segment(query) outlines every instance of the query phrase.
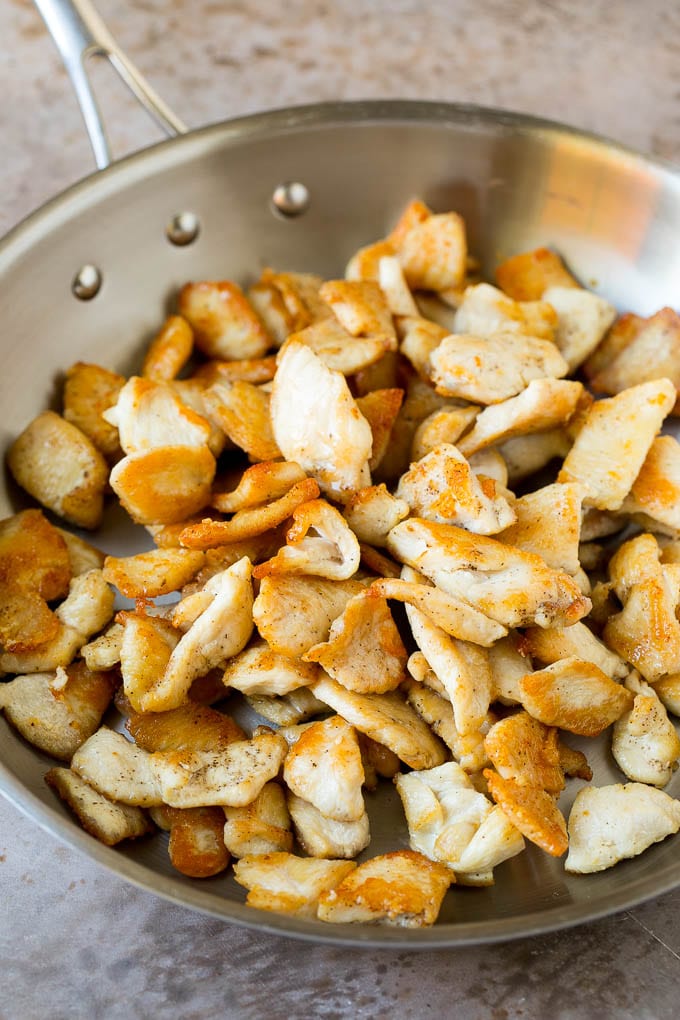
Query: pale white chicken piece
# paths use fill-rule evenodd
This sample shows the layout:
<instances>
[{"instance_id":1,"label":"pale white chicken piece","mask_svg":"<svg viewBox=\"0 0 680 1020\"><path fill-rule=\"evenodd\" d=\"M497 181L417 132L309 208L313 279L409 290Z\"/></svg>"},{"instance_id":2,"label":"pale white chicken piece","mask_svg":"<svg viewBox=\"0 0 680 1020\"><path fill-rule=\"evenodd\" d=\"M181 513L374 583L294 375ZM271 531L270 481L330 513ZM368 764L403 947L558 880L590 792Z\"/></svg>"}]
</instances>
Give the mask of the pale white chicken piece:
<instances>
[{"instance_id":1,"label":"pale white chicken piece","mask_svg":"<svg viewBox=\"0 0 680 1020\"><path fill-rule=\"evenodd\" d=\"M434 689L433 679L439 684L435 674L430 670L426 659L420 652L416 652L409 658L409 671L417 682L407 684L405 688L408 702L449 748L454 758L467 773L479 772L490 763L484 747L484 737L489 728L495 721L495 717L489 712L479 731L462 736L456 727L452 704L444 692Z\"/></svg>"},{"instance_id":2,"label":"pale white chicken piece","mask_svg":"<svg viewBox=\"0 0 680 1020\"><path fill-rule=\"evenodd\" d=\"M343 512L346 521L359 541L373 546L385 547L389 530L410 514L408 502L391 494L384 484L369 486L356 492L345 505Z\"/></svg>"},{"instance_id":3,"label":"pale white chicken piece","mask_svg":"<svg viewBox=\"0 0 680 1020\"><path fill-rule=\"evenodd\" d=\"M520 335L553 340L557 321L557 315L553 307L545 301L515 301L494 286L486 283L481 283L466 289L463 301L457 310L454 323L456 333L466 333L481 337L488 337L500 332L510 332Z\"/></svg>"},{"instance_id":4,"label":"pale white chicken piece","mask_svg":"<svg viewBox=\"0 0 680 1020\"><path fill-rule=\"evenodd\" d=\"M659 436L652 443L642 466L632 486L621 507L621 512L632 515L634 521L644 528L663 533L673 538L680 536L680 443L673 436Z\"/></svg>"},{"instance_id":5,"label":"pale white chicken piece","mask_svg":"<svg viewBox=\"0 0 680 1020\"><path fill-rule=\"evenodd\" d=\"M315 499L301 504L292 511L293 522L286 533L286 544L281 547L275 556L255 568L254 575L258 579L275 574L305 574L324 577L333 580L346 580L352 577L358 569L361 555L358 540L339 511L324 499Z\"/></svg>"},{"instance_id":6,"label":"pale white chicken piece","mask_svg":"<svg viewBox=\"0 0 680 1020\"><path fill-rule=\"evenodd\" d=\"M489 648L488 654L492 677L491 694L491 701L499 701L506 705L521 704L521 693L519 681L532 670L532 663L526 648L524 637L513 631ZM535 628L540 633L544 632L539 628Z\"/></svg>"},{"instance_id":7,"label":"pale white chicken piece","mask_svg":"<svg viewBox=\"0 0 680 1020\"><path fill-rule=\"evenodd\" d=\"M129 613L125 615L118 652L125 694L135 711L143 711L148 693L153 690L163 676L181 635L169 622L142 614Z\"/></svg>"},{"instance_id":8,"label":"pale white chicken piece","mask_svg":"<svg viewBox=\"0 0 680 1020\"><path fill-rule=\"evenodd\" d=\"M284 789L277 782L271 781L265 784L255 799L248 805L241 807L225 807L224 843L229 852L236 857L241 858L249 854L270 854L279 851L291 851L293 846L290 816L286 804L286 795Z\"/></svg>"},{"instance_id":9,"label":"pale white chicken piece","mask_svg":"<svg viewBox=\"0 0 680 1020\"><path fill-rule=\"evenodd\" d=\"M373 365L381 358L394 342L386 334L366 336L355 336L333 316L315 323L298 332L292 333L282 348L283 352L289 342L302 343L312 351L329 370L340 372L345 376L352 375Z\"/></svg>"},{"instance_id":10,"label":"pale white chicken piece","mask_svg":"<svg viewBox=\"0 0 680 1020\"><path fill-rule=\"evenodd\" d=\"M531 336L507 332L492 333L485 338L465 332L448 336L430 353L431 379L438 393L448 397L454 397L485 405L493 405L517 395L533 380L547 378L561 378L567 374L568 365L553 342Z\"/></svg>"},{"instance_id":11,"label":"pale white chicken piece","mask_svg":"<svg viewBox=\"0 0 680 1020\"><path fill-rule=\"evenodd\" d=\"M475 474L482 479L492 480L496 483L499 490L508 490L508 468L502 455L495 449L489 448L472 455L468 461ZM503 494L507 497L507 492Z\"/></svg>"},{"instance_id":12,"label":"pale white chicken piece","mask_svg":"<svg viewBox=\"0 0 680 1020\"><path fill-rule=\"evenodd\" d=\"M210 423L181 400L178 394L169 384L132 376L120 391L116 404L102 415L107 422L118 429L121 446L126 454L144 453L154 449L171 446L202 446L207 444L212 432Z\"/></svg>"},{"instance_id":13,"label":"pale white chicken piece","mask_svg":"<svg viewBox=\"0 0 680 1020\"><path fill-rule=\"evenodd\" d=\"M480 480L464 456L451 444L441 444L411 466L409 471L401 476L396 496L406 502L414 515L437 522L455 524L477 534L492 535L509 527L516 521L516 514L505 498L497 493L495 483L490 479Z\"/></svg>"},{"instance_id":14,"label":"pale white chicken piece","mask_svg":"<svg viewBox=\"0 0 680 1020\"><path fill-rule=\"evenodd\" d=\"M247 702L259 715L279 726L288 726L300 723L313 717L328 712L328 706L322 702L306 687L302 687L285 695L278 696L262 695L246 695Z\"/></svg>"},{"instance_id":15,"label":"pale white chicken piece","mask_svg":"<svg viewBox=\"0 0 680 1020\"><path fill-rule=\"evenodd\" d=\"M411 518L395 526L388 539L388 549L400 561L422 572L445 591L467 602L506 627L513 627L535 623L539 626L568 625L582 618L591 608L590 600L583 596L573 579L564 573L550 569L541 558L484 536L473 536L462 528Z\"/></svg>"},{"instance_id":16,"label":"pale white chicken piece","mask_svg":"<svg viewBox=\"0 0 680 1020\"><path fill-rule=\"evenodd\" d=\"M349 600L364 589L364 585L357 581L334 581L308 576L283 575L262 578L260 590L253 606L253 618L258 631L274 651L293 657L302 655L314 644L327 640L333 620L340 616Z\"/></svg>"},{"instance_id":17,"label":"pale white chicken piece","mask_svg":"<svg viewBox=\"0 0 680 1020\"><path fill-rule=\"evenodd\" d=\"M55 612L61 622L81 634L85 640L100 630L110 621L114 611L114 593L99 569L94 569L73 578L70 583L68 596L58 607Z\"/></svg>"},{"instance_id":18,"label":"pale white chicken piece","mask_svg":"<svg viewBox=\"0 0 680 1020\"><path fill-rule=\"evenodd\" d=\"M72 576L77 576L93 569L102 569L105 555L102 551L76 535L61 528L57 528L67 547Z\"/></svg>"},{"instance_id":19,"label":"pale white chicken piece","mask_svg":"<svg viewBox=\"0 0 680 1020\"><path fill-rule=\"evenodd\" d=\"M100 636L89 642L79 650L89 670L107 670L112 668L119 662L124 630L123 625L119 623L114 623Z\"/></svg>"},{"instance_id":20,"label":"pale white chicken piece","mask_svg":"<svg viewBox=\"0 0 680 1020\"><path fill-rule=\"evenodd\" d=\"M480 409L475 405L470 405L466 407L446 407L432 413L419 424L414 434L411 449L411 461L419 461L428 453L443 443L455 444L460 437L474 421ZM503 483L507 484L507 472Z\"/></svg>"},{"instance_id":21,"label":"pale white chicken piece","mask_svg":"<svg viewBox=\"0 0 680 1020\"><path fill-rule=\"evenodd\" d=\"M259 640L230 659L222 678L225 686L238 690L247 695L284 695L313 683L318 674L318 667L313 663L305 662L272 651L266 642Z\"/></svg>"},{"instance_id":22,"label":"pale white chicken piece","mask_svg":"<svg viewBox=\"0 0 680 1020\"><path fill-rule=\"evenodd\" d=\"M357 866L354 862L302 858L286 852L264 852L243 857L234 866L234 876L237 882L250 890L245 902L250 907L298 917L315 918L320 895L334 888Z\"/></svg>"},{"instance_id":23,"label":"pale white chicken piece","mask_svg":"<svg viewBox=\"0 0 680 1020\"><path fill-rule=\"evenodd\" d=\"M365 812L358 820L350 822L336 821L325 816L313 805L289 791L287 798L287 806L294 824L297 840L304 851L314 858L336 858L351 859L368 846L370 839L369 817Z\"/></svg>"},{"instance_id":24,"label":"pale white chicken piece","mask_svg":"<svg viewBox=\"0 0 680 1020\"><path fill-rule=\"evenodd\" d=\"M439 291L461 287L464 283L467 264L467 245L464 219L456 212L432 214L428 211L428 216L418 215L404 222L403 217L396 229L391 234L389 239L395 246L409 286L414 289Z\"/></svg>"},{"instance_id":25,"label":"pale white chicken piece","mask_svg":"<svg viewBox=\"0 0 680 1020\"><path fill-rule=\"evenodd\" d=\"M430 317L422 318L417 309L415 316L409 316L399 320L398 327L401 341L400 346L400 351L411 363L420 377L424 380L429 380L432 369L430 358L431 354L451 331L432 321Z\"/></svg>"},{"instance_id":26,"label":"pale white chicken piece","mask_svg":"<svg viewBox=\"0 0 680 1020\"><path fill-rule=\"evenodd\" d=\"M542 665L550 665L562 659L573 657L593 663L611 678L620 680L627 676L629 670L622 658L607 648L583 622L577 622L568 627L528 628L523 633L522 646L531 657L537 659Z\"/></svg>"},{"instance_id":27,"label":"pale white chicken piece","mask_svg":"<svg viewBox=\"0 0 680 1020\"><path fill-rule=\"evenodd\" d=\"M450 637L424 614L412 606L407 606L406 611L414 639L447 693L453 707L456 728L462 736L478 733L486 718L492 694L492 674L487 652L479 646Z\"/></svg>"},{"instance_id":28,"label":"pale white chicken piece","mask_svg":"<svg viewBox=\"0 0 680 1020\"><path fill-rule=\"evenodd\" d=\"M574 371L596 348L613 322L617 314L616 309L603 298L585 289L569 286L550 286L543 293L542 300L552 305L557 314L557 326L555 334L555 342L567 363L570 372Z\"/></svg>"},{"instance_id":29,"label":"pale white chicken piece","mask_svg":"<svg viewBox=\"0 0 680 1020\"><path fill-rule=\"evenodd\" d=\"M612 754L618 765L627 777L633 781L663 787L668 783L677 767L680 756L680 740L657 693L633 671L624 684L635 696L632 708L621 716L614 724L612 736Z\"/></svg>"},{"instance_id":30,"label":"pale white chicken piece","mask_svg":"<svg viewBox=\"0 0 680 1020\"><path fill-rule=\"evenodd\" d=\"M418 316L418 309L405 277L400 261L396 256L386 256L380 258L378 265L378 282L387 302L390 313L394 316Z\"/></svg>"},{"instance_id":31,"label":"pale white chicken piece","mask_svg":"<svg viewBox=\"0 0 680 1020\"><path fill-rule=\"evenodd\" d=\"M161 792L163 802L173 807L186 808L216 805L237 807L249 804L256 798L266 783L277 775L287 752L287 745L285 739L270 731L255 734L251 740L238 740L217 751L157 752L150 756L149 767Z\"/></svg>"},{"instance_id":32,"label":"pale white chicken piece","mask_svg":"<svg viewBox=\"0 0 680 1020\"><path fill-rule=\"evenodd\" d=\"M658 379L625 389L615 397L595 402L591 407L558 476L558 482L580 482L585 488L584 504L604 510L616 510L620 508L640 471L653 441L665 418L673 408L676 398L676 388L669 379Z\"/></svg>"},{"instance_id":33,"label":"pale white chicken piece","mask_svg":"<svg viewBox=\"0 0 680 1020\"><path fill-rule=\"evenodd\" d=\"M396 334L392 317L385 295L376 281L370 280L353 280L340 279L324 281L319 290L319 295L331 308L337 321L354 337L379 337L388 341L390 349L396 350Z\"/></svg>"},{"instance_id":34,"label":"pale white chicken piece","mask_svg":"<svg viewBox=\"0 0 680 1020\"><path fill-rule=\"evenodd\" d=\"M210 578L204 587L213 597L173 650L165 670L154 686L149 688L140 699L140 710L145 711L163 711L177 707L183 703L193 680L226 662L228 658L239 653L246 646L253 629L253 594L251 578L252 565L245 556L235 564Z\"/></svg>"},{"instance_id":35,"label":"pale white chicken piece","mask_svg":"<svg viewBox=\"0 0 680 1020\"><path fill-rule=\"evenodd\" d=\"M455 879L452 871L444 865L432 861L417 852L404 850L378 856L364 862L353 871L333 890L321 894L317 915L320 920L335 923L375 923L408 928L422 928L433 924L437 918L444 897L449 886Z\"/></svg>"},{"instance_id":36,"label":"pale white chicken piece","mask_svg":"<svg viewBox=\"0 0 680 1020\"><path fill-rule=\"evenodd\" d=\"M158 806L163 803L160 784L151 763L152 756L106 726L102 726L74 754L71 763L71 769L97 791L112 800L134 806L149 807Z\"/></svg>"},{"instance_id":37,"label":"pale white chicken piece","mask_svg":"<svg viewBox=\"0 0 680 1020\"><path fill-rule=\"evenodd\" d=\"M371 694L359 694L348 690L329 677L323 676L311 687L316 696L332 708L359 731L391 749L399 758L412 768L429 768L442 763L447 757L445 747L408 704L400 692L391 691L381 695Z\"/></svg>"},{"instance_id":38,"label":"pale white chicken piece","mask_svg":"<svg viewBox=\"0 0 680 1020\"><path fill-rule=\"evenodd\" d=\"M116 803L99 793L72 770L65 768L52 768L45 775L45 781L71 809L84 829L107 846L112 846L126 839L138 838L152 832L153 826L142 810L138 807Z\"/></svg>"},{"instance_id":39,"label":"pale white chicken piece","mask_svg":"<svg viewBox=\"0 0 680 1020\"><path fill-rule=\"evenodd\" d=\"M613 784L601 788L586 787L577 794L569 818L569 853L565 863L566 871L574 873L591 873L604 870L627 858L635 857L654 843L680 830L680 802L662 791L641 783Z\"/></svg>"},{"instance_id":40,"label":"pale white chicken piece","mask_svg":"<svg viewBox=\"0 0 680 1020\"><path fill-rule=\"evenodd\" d=\"M103 575L105 581L115 586L121 594L128 598L153 598L179 590L193 579L203 565L205 557L201 551L177 548L163 549L159 548L135 555L121 558L107 556L104 564Z\"/></svg>"},{"instance_id":41,"label":"pale white chicken piece","mask_svg":"<svg viewBox=\"0 0 680 1020\"><path fill-rule=\"evenodd\" d=\"M562 428L556 428L548 431L516 436L501 443L498 449L507 467L509 484L513 487L518 483L544 467L555 458L564 459L572 443Z\"/></svg>"},{"instance_id":42,"label":"pale white chicken piece","mask_svg":"<svg viewBox=\"0 0 680 1020\"><path fill-rule=\"evenodd\" d=\"M112 697L117 684L116 677L110 673L91 671L81 663L75 663L64 669L60 667L54 672L23 675L0 685L0 711L4 710L7 719L27 741L53 757L68 761L77 749L96 731Z\"/></svg>"},{"instance_id":43,"label":"pale white chicken piece","mask_svg":"<svg viewBox=\"0 0 680 1020\"><path fill-rule=\"evenodd\" d=\"M408 824L411 848L453 869L459 883L470 885L493 885L493 867L523 851L525 845L523 837L498 806L494 805L484 794L477 792L465 771L456 762L448 762L436 768L397 776L395 782L403 804Z\"/></svg>"},{"instance_id":44,"label":"pale white chicken piece","mask_svg":"<svg viewBox=\"0 0 680 1020\"><path fill-rule=\"evenodd\" d=\"M283 766L283 777L289 789L298 796L311 803L325 816L337 821L354 822L359 820L365 812L362 790L364 771L355 728L338 715L312 724L304 730L288 752Z\"/></svg>"},{"instance_id":45,"label":"pale white chicken piece","mask_svg":"<svg viewBox=\"0 0 680 1020\"><path fill-rule=\"evenodd\" d=\"M568 380L545 378L531 380L526 388L518 395L495 405L488 406L479 414L471 431L458 441L458 448L467 458L491 445L506 444L508 440L529 434L546 432L565 424L575 411L584 388L581 383ZM579 481L579 478L560 478L559 481Z\"/></svg>"},{"instance_id":46,"label":"pale white chicken piece","mask_svg":"<svg viewBox=\"0 0 680 1020\"><path fill-rule=\"evenodd\" d=\"M369 460L372 450L372 434L369 424L359 411L343 376L327 368L310 349L297 340L288 343L281 354L272 390L271 413L274 435L284 457L299 464L305 472L313 476L324 491L339 497L348 490L354 491L370 484Z\"/></svg>"},{"instance_id":47,"label":"pale white chicken piece","mask_svg":"<svg viewBox=\"0 0 680 1020\"><path fill-rule=\"evenodd\" d=\"M579 547L581 524L581 506L584 493L580 485L555 483L536 490L517 499L513 506L517 521L498 536L501 541L541 556L548 566L574 576L580 570Z\"/></svg>"}]
</instances>

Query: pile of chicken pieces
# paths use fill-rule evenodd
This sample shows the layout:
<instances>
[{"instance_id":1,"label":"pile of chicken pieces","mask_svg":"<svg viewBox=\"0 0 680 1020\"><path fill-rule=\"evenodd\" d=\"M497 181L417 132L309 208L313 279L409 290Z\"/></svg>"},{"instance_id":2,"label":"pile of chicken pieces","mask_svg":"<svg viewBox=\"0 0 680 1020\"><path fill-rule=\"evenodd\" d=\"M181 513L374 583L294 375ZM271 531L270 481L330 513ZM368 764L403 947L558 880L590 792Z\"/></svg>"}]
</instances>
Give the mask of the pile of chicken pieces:
<instances>
[{"instance_id":1,"label":"pile of chicken pieces","mask_svg":"<svg viewBox=\"0 0 680 1020\"><path fill-rule=\"evenodd\" d=\"M145 355L140 374L127 379L96 364L75 363L66 373L62 414L45 410L16 438L6 458L14 478L39 504L78 529L96 529L112 491L135 523L145 526L156 547L137 555L113 558L32 508L0 523L0 709L25 739L61 763L44 776L89 832L108 845L167 829L170 860L185 875L208 878L232 866L253 907L337 923L363 921L418 927L434 923L450 883L489 886L495 867L534 843L575 873L596 872L639 853L680 828L680 802L663 791L680 760L680 742L667 712L680 715L680 444L660 428L678 409L680 317L668 308L647 319L624 314L577 283L558 256L544 248L511 257L497 268L497 287L478 280L459 214L436 214L414 199L387 238L355 253L342 281L268 269L246 292L231 281L189 283ZM364 797L381 780L393 780L403 803L411 847L355 862L372 838ZM608 730L622 783L595 788L586 755L564 736L596 737ZM239 691L264 723L247 733L228 712L230 693ZM582 781L567 823L558 802L570 776ZM125 719L125 734L101 723L112 703Z\"/></svg>"}]
</instances>

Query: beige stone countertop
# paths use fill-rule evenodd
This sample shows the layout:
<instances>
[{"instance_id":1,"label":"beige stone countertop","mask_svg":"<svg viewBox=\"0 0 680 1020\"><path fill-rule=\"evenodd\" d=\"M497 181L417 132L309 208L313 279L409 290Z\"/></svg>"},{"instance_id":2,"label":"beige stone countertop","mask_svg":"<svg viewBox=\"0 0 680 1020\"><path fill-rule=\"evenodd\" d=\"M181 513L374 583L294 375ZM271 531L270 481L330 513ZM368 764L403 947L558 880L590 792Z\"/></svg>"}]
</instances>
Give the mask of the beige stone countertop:
<instances>
[{"instance_id":1,"label":"beige stone countertop","mask_svg":"<svg viewBox=\"0 0 680 1020\"><path fill-rule=\"evenodd\" d=\"M248 931L170 904L122 882L44 832L0 798L0 1020L64 1020L225 1017L267 1020L455 1017L467 1020L509 1020L533 1018L660 1020L677 1016L680 991L680 891L613 917L566 931L494 946L417 953L321 946ZM648 152L680 162L680 5L657 0L528 1L514 0L374 0L370 3L316 0L229 2L198 0L99 0L98 7L119 41L179 115L192 127L268 107L330 99L396 97L466 101L543 115L595 130ZM0 232L92 168L91 154L65 72L29 0L5 0L0 6L0 77L3 179L0 191ZM156 139L156 131L103 66L95 72L116 153L122 154Z\"/></svg>"}]
</instances>

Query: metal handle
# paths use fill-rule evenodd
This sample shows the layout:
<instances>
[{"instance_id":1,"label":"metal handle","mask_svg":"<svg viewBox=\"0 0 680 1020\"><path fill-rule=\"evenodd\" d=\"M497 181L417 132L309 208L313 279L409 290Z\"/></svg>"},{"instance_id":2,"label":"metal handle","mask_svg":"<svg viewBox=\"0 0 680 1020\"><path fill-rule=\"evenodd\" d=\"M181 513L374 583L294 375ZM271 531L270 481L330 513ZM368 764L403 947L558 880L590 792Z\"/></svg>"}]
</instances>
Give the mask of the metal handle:
<instances>
[{"instance_id":1,"label":"metal handle","mask_svg":"<svg viewBox=\"0 0 680 1020\"><path fill-rule=\"evenodd\" d=\"M98 168L103 169L113 161L103 122L86 69L86 61L91 56L105 56L141 104L170 137L185 133L188 129L159 96L117 44L89 0L34 0L37 7L59 51L76 93Z\"/></svg>"}]
</instances>

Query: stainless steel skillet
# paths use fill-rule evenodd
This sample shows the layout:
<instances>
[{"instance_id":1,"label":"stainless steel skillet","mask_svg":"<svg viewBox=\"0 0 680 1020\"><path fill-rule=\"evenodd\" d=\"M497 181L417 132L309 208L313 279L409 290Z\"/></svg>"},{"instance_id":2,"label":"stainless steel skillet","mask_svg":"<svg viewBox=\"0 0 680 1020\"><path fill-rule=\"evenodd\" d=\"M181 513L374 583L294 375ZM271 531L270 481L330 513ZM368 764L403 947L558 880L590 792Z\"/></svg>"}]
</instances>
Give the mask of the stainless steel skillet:
<instances>
[{"instance_id":1,"label":"stainless steel skillet","mask_svg":"<svg viewBox=\"0 0 680 1020\"><path fill-rule=\"evenodd\" d=\"M353 249L383 235L405 202L416 193L438 209L458 208L469 223L472 247L489 271L506 254L544 242L560 250L578 275L623 308L645 313L677 300L680 259L680 174L604 141L554 124L495 111L441 104L376 102L296 108L248 117L175 138L92 176L43 208L12 233L0 246L3 372L0 423L3 447L53 396L60 371L77 359L94 361L129 371L144 341L156 327L179 284L189 279L220 276L246 279L267 264L338 275ZM171 871L162 838L122 850L105 849L76 827L41 781L49 763L0 722L0 785L5 795L43 827L126 878L179 903L264 930L318 940L415 948L458 945L526 935L595 918L680 885L680 847L672 839L601 875L584 878L564 875L562 864L532 850L498 869L496 886L487 890L453 890L436 927L422 932L334 927L254 912L243 906L244 893L230 878L195 883ZM85 8L40 0L42 9L54 17L71 9L70 29L61 27L62 45L75 44L71 66L78 77L82 49L110 51L111 42ZM405 832L398 801L388 786L370 801L373 835L372 854L404 842ZM299 215L285 217L271 207L277 188L292 181L304 185L310 201ZM175 245L166 230L182 212L194 214L201 228L192 244ZM97 293L87 301L73 294L72 283L85 265L95 267L102 279ZM591 757L597 784L621 780L602 743ZM113 519L100 543L111 551L129 547L131 535ZM7 484L1 496L3 517L17 508L21 496ZM97 289L96 273L76 288L84 298ZM92 104L88 113L90 130L100 131ZM106 150L99 145L98 163L106 163ZM680 796L680 778L668 790Z\"/></svg>"}]
</instances>

